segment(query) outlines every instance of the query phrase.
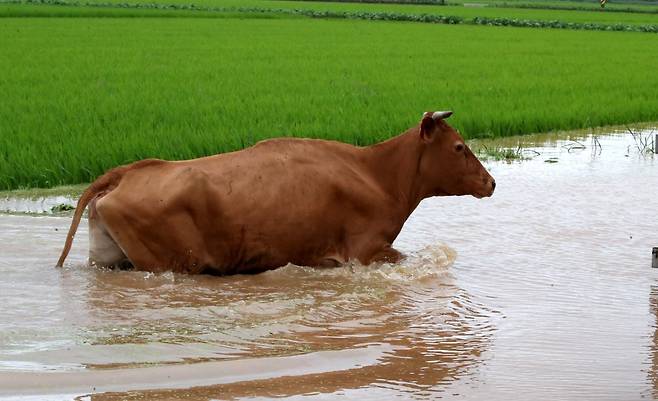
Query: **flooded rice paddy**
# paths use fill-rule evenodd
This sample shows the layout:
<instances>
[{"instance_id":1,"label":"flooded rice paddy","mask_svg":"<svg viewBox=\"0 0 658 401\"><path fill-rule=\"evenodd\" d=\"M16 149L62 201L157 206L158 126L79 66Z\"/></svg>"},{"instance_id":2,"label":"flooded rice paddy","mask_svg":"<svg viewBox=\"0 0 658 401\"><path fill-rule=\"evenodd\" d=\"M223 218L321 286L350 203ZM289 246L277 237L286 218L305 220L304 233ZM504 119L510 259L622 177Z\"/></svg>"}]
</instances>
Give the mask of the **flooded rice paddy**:
<instances>
[{"instance_id":1,"label":"flooded rice paddy","mask_svg":"<svg viewBox=\"0 0 658 401\"><path fill-rule=\"evenodd\" d=\"M353 266L324 270L293 266L253 276L216 277L101 270L86 267L86 228L82 224L66 269L53 269L71 218L14 214L0 216L0 399L66 400L187 399L347 399L574 400L637 400L658 397L658 269L651 269L651 248L658 245L658 156L640 153L631 134L615 134L592 138L550 141L519 153L533 158L513 163L490 161L486 163L498 184L493 199L437 198L425 200L408 221L395 245L409 256L401 265ZM23 210L33 211L40 204L13 200Z\"/></svg>"}]
</instances>

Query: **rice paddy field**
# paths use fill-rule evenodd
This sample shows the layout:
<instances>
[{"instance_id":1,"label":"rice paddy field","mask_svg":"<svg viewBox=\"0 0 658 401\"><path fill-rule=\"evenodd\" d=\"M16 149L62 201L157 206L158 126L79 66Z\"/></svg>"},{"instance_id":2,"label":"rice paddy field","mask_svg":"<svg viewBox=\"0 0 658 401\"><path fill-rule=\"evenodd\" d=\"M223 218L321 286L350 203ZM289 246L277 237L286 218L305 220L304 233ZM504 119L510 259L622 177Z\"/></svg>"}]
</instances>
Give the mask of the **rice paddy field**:
<instances>
[{"instance_id":1,"label":"rice paddy field","mask_svg":"<svg viewBox=\"0 0 658 401\"><path fill-rule=\"evenodd\" d=\"M546 8L540 9L520 7L527 3L520 3L515 7L511 7L515 4L497 2L487 3L477 3L488 7L470 7L462 5L393 4L306 1L264 0L150 0L146 1L104 0L84 0L83 3L94 4L139 4L194 5L199 7L232 8L295 9L301 9L321 11L350 12L391 13L413 15L435 15L454 16L466 19L472 19L476 17L497 18L506 18L545 21L557 20L565 22L582 23L653 25L658 25L658 5L649 7L645 6L643 10L656 12L604 12L599 8L593 11L579 10L566 10ZM560 7L561 1L556 4L538 3L538 6L551 7ZM598 7L598 1L582 4L593 4ZM508 7L499 7L504 4Z\"/></svg>"},{"instance_id":2,"label":"rice paddy field","mask_svg":"<svg viewBox=\"0 0 658 401\"><path fill-rule=\"evenodd\" d=\"M445 3L451 5L460 5L485 6L509 8L543 8L587 10L593 10L602 11L598 1L578 0L506 0L502 1L498 0L446 0ZM604 11L625 11L634 12L657 13L658 2L651 0L625 0L621 1L618 0L606 3Z\"/></svg>"},{"instance_id":3,"label":"rice paddy field","mask_svg":"<svg viewBox=\"0 0 658 401\"><path fill-rule=\"evenodd\" d=\"M269 137L286 135L334 139L365 145L390 137L417 123L423 110L454 109L451 123L469 137L491 137L658 120L658 34L649 33L427 24L413 22L310 18L275 11L287 7L359 11L395 10L416 14L419 8L442 14L497 12L510 18L512 13L539 12L548 20L558 11L567 17L602 23L614 22L658 24L658 15L577 11L303 2L252 0L195 0L197 6L232 8L231 12L0 3L0 189L47 187L88 182L111 167L147 157L182 159L239 149ZM274 11L239 11L237 7L269 8Z\"/></svg>"},{"instance_id":4,"label":"rice paddy field","mask_svg":"<svg viewBox=\"0 0 658 401\"><path fill-rule=\"evenodd\" d=\"M197 4L216 4L220 3L246 4L285 8L308 8L317 10L386 12L416 14L434 14L456 16L467 18L483 17L492 18L509 18L535 20L558 20L568 22L595 23L658 24L658 14L644 13L627 13L605 12L600 11L600 7L597 11L524 8L502 7L465 7L461 5L445 5L385 4L302 1L249 0L245 2L238 0L202 0L193 2ZM193 0L174 0L189 3ZM169 3L169 0L155 0L165 2ZM658 5L651 8L658 10ZM118 2L122 0L109 0Z\"/></svg>"},{"instance_id":5,"label":"rice paddy field","mask_svg":"<svg viewBox=\"0 0 658 401\"><path fill-rule=\"evenodd\" d=\"M416 5L443 5L481 7L522 8L547 9L582 10L589 10L623 12L657 13L658 0L616 0L606 3L605 7L601 7L599 1L583 0L378 0L377 3L411 4ZM373 3L373 0L323 0L328 1L354 3ZM319 0L301 0L314 2Z\"/></svg>"}]
</instances>

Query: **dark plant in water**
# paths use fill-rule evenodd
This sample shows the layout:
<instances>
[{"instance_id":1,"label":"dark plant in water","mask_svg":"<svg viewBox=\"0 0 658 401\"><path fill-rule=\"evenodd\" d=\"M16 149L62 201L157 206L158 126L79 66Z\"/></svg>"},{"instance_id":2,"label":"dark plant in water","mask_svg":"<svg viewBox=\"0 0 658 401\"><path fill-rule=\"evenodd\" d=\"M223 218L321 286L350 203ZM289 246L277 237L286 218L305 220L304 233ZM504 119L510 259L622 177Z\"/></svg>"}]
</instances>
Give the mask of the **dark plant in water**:
<instances>
[{"instance_id":1,"label":"dark plant in water","mask_svg":"<svg viewBox=\"0 0 658 401\"><path fill-rule=\"evenodd\" d=\"M69 204L65 204L61 203L63 204L59 204L52 207L51 210L52 213L61 213L73 210L75 209L75 207Z\"/></svg>"},{"instance_id":2,"label":"dark plant in water","mask_svg":"<svg viewBox=\"0 0 658 401\"><path fill-rule=\"evenodd\" d=\"M508 162L526 160L531 159L542 154L534 150L524 148L519 145L515 148L506 148L502 147L494 148L490 148L483 144L482 147L476 151L478 157L485 159L492 159L498 161L504 161Z\"/></svg>"},{"instance_id":3,"label":"dark plant in water","mask_svg":"<svg viewBox=\"0 0 658 401\"><path fill-rule=\"evenodd\" d=\"M654 153L655 144L654 141L654 133L653 129L648 135L643 135L642 133L633 131L630 127L626 127L628 132L632 135L637 149L639 153L645 155Z\"/></svg>"}]
</instances>

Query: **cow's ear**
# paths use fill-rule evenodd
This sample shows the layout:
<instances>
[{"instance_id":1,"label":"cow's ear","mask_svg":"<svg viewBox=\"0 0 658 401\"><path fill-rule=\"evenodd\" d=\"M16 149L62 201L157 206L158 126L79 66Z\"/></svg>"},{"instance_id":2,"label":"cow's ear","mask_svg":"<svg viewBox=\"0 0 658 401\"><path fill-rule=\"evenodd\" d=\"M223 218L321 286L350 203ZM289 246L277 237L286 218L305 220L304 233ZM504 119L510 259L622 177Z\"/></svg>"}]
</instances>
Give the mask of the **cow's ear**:
<instances>
[{"instance_id":1,"label":"cow's ear","mask_svg":"<svg viewBox=\"0 0 658 401\"><path fill-rule=\"evenodd\" d=\"M420 126L420 137L424 142L429 143L434 140L434 132L436 129L436 123L433 117L433 112L425 112L421 121Z\"/></svg>"}]
</instances>

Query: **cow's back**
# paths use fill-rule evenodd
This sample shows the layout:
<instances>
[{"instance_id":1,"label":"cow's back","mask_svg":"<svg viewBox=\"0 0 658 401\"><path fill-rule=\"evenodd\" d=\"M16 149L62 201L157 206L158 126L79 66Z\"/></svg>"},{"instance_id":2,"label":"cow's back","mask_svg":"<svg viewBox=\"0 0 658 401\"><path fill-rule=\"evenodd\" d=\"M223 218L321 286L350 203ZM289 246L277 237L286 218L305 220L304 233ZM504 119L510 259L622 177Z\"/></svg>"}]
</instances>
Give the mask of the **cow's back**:
<instances>
[{"instance_id":1,"label":"cow's back","mask_svg":"<svg viewBox=\"0 0 658 401\"><path fill-rule=\"evenodd\" d=\"M343 143L319 140L297 139L275 139L261 142L254 146L245 150L206 158L182 162L183 166L190 166L202 172L208 177L217 196L232 206L236 203L254 208L264 209L270 211L284 207L298 207L300 214L311 205L317 206L333 196L334 191L357 191L367 183L359 158L360 149Z\"/></svg>"}]
</instances>

